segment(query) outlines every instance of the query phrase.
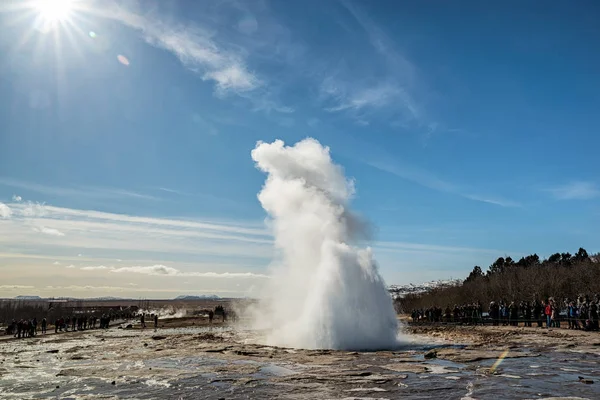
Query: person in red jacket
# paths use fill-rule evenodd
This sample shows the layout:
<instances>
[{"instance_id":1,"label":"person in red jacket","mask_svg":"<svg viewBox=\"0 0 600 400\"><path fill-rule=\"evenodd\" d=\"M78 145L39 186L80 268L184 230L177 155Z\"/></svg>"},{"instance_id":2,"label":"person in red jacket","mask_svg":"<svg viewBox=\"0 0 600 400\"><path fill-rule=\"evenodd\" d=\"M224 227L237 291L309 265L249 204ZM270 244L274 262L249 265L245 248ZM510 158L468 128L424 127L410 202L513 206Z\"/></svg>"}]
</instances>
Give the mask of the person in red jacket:
<instances>
[{"instance_id":1,"label":"person in red jacket","mask_svg":"<svg viewBox=\"0 0 600 400\"><path fill-rule=\"evenodd\" d=\"M550 328L551 324L552 308L550 301L547 301L545 306L545 310L544 312L546 316L547 324L547 328Z\"/></svg>"}]
</instances>

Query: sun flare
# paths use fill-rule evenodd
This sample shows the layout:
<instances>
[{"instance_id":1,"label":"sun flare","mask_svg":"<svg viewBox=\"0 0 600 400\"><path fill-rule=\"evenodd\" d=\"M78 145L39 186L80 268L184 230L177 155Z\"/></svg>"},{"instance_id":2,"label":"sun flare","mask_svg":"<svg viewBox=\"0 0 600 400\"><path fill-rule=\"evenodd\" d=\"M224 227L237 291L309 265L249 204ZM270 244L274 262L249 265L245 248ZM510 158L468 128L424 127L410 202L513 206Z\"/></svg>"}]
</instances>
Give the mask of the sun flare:
<instances>
[{"instance_id":1,"label":"sun flare","mask_svg":"<svg viewBox=\"0 0 600 400\"><path fill-rule=\"evenodd\" d=\"M39 14L41 18L50 23L55 23L64 21L69 19L70 15L73 10L73 4L76 0L39 0L35 2L35 8Z\"/></svg>"}]
</instances>

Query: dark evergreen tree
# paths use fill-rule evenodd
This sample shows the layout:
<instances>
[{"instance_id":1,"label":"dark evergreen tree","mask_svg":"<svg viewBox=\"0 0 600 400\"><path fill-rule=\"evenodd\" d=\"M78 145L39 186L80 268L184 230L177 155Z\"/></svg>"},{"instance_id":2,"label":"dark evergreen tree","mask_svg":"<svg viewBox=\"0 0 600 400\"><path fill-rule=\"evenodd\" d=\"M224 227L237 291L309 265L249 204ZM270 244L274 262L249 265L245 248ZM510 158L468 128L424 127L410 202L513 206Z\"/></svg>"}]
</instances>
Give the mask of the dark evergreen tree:
<instances>
[{"instance_id":1,"label":"dark evergreen tree","mask_svg":"<svg viewBox=\"0 0 600 400\"><path fill-rule=\"evenodd\" d=\"M469 282L475 281L475 280L484 276L482 269L478 266L475 266L472 271L469 275L464 282L466 283Z\"/></svg>"}]
</instances>

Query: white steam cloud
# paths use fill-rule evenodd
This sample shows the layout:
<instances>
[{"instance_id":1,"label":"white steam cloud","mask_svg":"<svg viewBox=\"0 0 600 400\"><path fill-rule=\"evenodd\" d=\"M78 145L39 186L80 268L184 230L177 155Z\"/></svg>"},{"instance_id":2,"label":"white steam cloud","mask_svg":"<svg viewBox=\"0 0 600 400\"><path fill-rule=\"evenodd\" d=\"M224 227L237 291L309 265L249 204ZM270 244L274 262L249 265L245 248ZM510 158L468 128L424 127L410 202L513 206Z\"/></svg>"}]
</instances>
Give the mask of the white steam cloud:
<instances>
[{"instance_id":1,"label":"white steam cloud","mask_svg":"<svg viewBox=\"0 0 600 400\"><path fill-rule=\"evenodd\" d=\"M300 348L363 349L382 349L396 346L398 325L391 298L379 273L370 248L357 248L350 243L364 233L365 226L348 211L347 204L354 192L354 183L345 178L342 168L332 162L328 149L310 137L289 148L280 139L270 144L259 142L252 152L252 157L258 168L268 174L266 182L258 197L263 207L272 218L276 246L281 254L281 262L273 272L265 299L266 305L260 319L269 323L270 333L267 339L269 344Z\"/></svg>"}]
</instances>

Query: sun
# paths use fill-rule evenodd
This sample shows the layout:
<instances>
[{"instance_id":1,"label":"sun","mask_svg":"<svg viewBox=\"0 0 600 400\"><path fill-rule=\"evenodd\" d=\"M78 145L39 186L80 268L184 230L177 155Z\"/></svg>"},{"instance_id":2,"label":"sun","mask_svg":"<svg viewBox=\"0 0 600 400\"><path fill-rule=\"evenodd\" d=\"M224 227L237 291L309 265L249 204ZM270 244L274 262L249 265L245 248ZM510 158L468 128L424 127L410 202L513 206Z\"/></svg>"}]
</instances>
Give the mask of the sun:
<instances>
[{"instance_id":1,"label":"sun","mask_svg":"<svg viewBox=\"0 0 600 400\"><path fill-rule=\"evenodd\" d=\"M37 0L34 6L40 17L49 23L56 23L68 20L71 14L75 0Z\"/></svg>"}]
</instances>

